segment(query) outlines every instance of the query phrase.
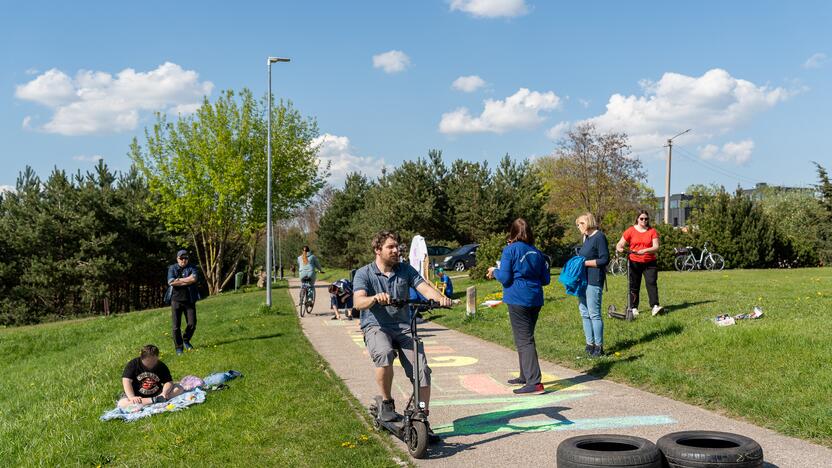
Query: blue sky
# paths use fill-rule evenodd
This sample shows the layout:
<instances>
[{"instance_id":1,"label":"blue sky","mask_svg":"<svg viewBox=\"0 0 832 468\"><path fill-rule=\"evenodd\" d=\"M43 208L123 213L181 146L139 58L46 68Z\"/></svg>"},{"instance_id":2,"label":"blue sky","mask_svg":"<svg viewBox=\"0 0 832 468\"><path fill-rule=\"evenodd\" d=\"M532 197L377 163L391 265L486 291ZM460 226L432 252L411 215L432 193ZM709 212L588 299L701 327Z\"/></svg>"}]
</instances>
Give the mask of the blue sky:
<instances>
[{"instance_id":1,"label":"blue sky","mask_svg":"<svg viewBox=\"0 0 832 468\"><path fill-rule=\"evenodd\" d=\"M291 99L302 112L317 118L322 135L321 156L339 170L362 170L372 175L383 165L393 166L438 147L449 160L459 158L495 163L506 152L519 159L550 154L563 130L587 120L603 129L627 132L657 194L664 193L664 139L689 127L694 131L674 142L673 193L697 182L749 187L755 182L803 186L816 182L812 159L832 167L829 108L832 101L832 3L823 1L787 2L562 2L535 0L423 0L416 2L155 2L19 2L6 6L0 22L0 106L0 186L11 186L26 163L44 176L54 167L88 170L99 156L116 169L128 168L128 142L153 122L152 111L188 112L204 93L216 98L219 90L249 87L258 95L266 91L266 56L290 56L292 63L275 65L273 83L276 96Z\"/></svg>"}]
</instances>

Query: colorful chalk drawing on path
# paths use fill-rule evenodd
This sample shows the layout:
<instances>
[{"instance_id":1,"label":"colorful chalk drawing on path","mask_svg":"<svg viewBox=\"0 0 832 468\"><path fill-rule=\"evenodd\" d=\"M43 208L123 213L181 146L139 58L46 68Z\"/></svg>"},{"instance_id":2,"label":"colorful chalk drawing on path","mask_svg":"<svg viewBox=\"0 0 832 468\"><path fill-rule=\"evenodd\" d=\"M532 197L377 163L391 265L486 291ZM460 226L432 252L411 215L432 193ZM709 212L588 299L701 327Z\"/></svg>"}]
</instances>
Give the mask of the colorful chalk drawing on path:
<instances>
[{"instance_id":1,"label":"colorful chalk drawing on path","mask_svg":"<svg viewBox=\"0 0 832 468\"><path fill-rule=\"evenodd\" d=\"M557 403L580 399L594 394L591 392L571 392L567 393L549 393L534 397L528 397L523 401L518 401L518 396L478 399L449 400L432 402L433 407L465 405L478 405L500 403L511 403L495 411L478 414L457 419L449 424L432 426L435 432L445 436L456 436L505 432L536 432L566 430L584 430L619 429L640 426L673 424L677 422L668 416L660 415L586 418L571 420L561 415L562 411L570 408L556 406ZM537 415L543 416L546 418L527 419Z\"/></svg>"},{"instance_id":2,"label":"colorful chalk drawing on path","mask_svg":"<svg viewBox=\"0 0 832 468\"><path fill-rule=\"evenodd\" d=\"M542 432L546 431L623 429L632 427L676 424L675 420L666 415L634 415L570 419L560 414L572 408L557 406L561 402L574 401L595 395L579 378L562 378L554 374L542 373L542 382L546 391L543 395L530 397L518 397L512 393L512 388L499 380L507 376L518 377L519 372L510 372L500 376L484 373L456 374L450 369L472 367L480 361L474 357L456 355L453 347L438 343L435 339L423 340L428 358L429 366L434 369L448 368L447 372L435 373L433 384L435 397L445 397L431 402L432 407L504 405L495 410L456 419L452 423L432 426L435 432L446 437L505 432ZM367 355L362 333L355 322L326 321L326 325L343 326L353 342ZM394 382L395 390L404 398L409 398L411 389ZM402 367L397 357L394 365Z\"/></svg>"}]
</instances>

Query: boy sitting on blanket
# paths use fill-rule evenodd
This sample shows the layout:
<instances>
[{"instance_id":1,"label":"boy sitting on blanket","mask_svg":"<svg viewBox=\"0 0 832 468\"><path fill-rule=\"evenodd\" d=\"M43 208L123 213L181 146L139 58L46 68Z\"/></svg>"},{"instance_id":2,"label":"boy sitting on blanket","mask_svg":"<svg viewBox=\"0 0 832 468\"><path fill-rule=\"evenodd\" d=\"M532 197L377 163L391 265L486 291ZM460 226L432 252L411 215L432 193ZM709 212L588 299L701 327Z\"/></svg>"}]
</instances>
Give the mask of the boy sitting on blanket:
<instances>
[{"instance_id":1,"label":"boy sitting on blanket","mask_svg":"<svg viewBox=\"0 0 832 468\"><path fill-rule=\"evenodd\" d=\"M177 383L173 381L171 374L167 366L159 360L159 350L157 346L150 344L143 346L139 357L133 359L127 363L122 376L122 383L124 391L118 402L119 408L125 408L132 405L146 405L163 402L183 393L184 389Z\"/></svg>"}]
</instances>

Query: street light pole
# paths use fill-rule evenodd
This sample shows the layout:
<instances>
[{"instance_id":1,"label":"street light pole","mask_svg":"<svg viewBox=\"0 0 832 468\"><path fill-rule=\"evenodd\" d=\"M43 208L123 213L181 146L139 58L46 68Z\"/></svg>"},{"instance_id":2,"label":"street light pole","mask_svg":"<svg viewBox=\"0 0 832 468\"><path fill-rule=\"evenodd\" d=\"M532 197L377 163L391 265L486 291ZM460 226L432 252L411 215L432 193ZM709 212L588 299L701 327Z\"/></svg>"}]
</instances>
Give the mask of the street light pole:
<instances>
[{"instance_id":1,"label":"street light pole","mask_svg":"<svg viewBox=\"0 0 832 468\"><path fill-rule=\"evenodd\" d=\"M272 273L272 195L271 191L272 185L271 142L271 125L272 103L272 92L271 67L273 63L282 62L289 62L289 58L267 57L268 78L268 95L267 138L267 223L266 268L267 274L266 297L266 306L272 307L272 299L271 290L273 278Z\"/></svg>"},{"instance_id":2,"label":"street light pole","mask_svg":"<svg viewBox=\"0 0 832 468\"><path fill-rule=\"evenodd\" d=\"M672 140L691 131L691 128L684 131L667 140L668 154L667 158L666 171L665 197L664 202L664 223L669 224L670 195L671 166L672 152Z\"/></svg>"}]
</instances>

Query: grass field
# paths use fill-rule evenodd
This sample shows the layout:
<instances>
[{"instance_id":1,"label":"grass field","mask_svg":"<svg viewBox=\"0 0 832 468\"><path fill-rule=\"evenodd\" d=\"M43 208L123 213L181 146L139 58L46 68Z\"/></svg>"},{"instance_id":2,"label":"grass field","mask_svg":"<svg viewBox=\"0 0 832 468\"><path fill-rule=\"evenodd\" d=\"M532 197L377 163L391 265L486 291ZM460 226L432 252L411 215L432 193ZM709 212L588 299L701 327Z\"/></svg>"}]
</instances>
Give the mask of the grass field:
<instances>
[{"instance_id":1,"label":"grass field","mask_svg":"<svg viewBox=\"0 0 832 468\"><path fill-rule=\"evenodd\" d=\"M180 357L173 356L168 309L10 329L0 330L3 381L0 385L0 458L2 466L311 466L396 466L393 458L406 459L404 454L391 448L389 440L370 433L363 411L341 382L331 377L327 367L302 334L285 289L273 291L278 315L263 315L257 312L264 293L231 294L210 298L198 304L198 329L193 342L197 349ZM214 371L240 370L246 377L230 382L230 389L209 395L206 402L176 413L162 414L127 424L121 421L99 422L98 417L113 406L113 398L121 390L120 377L124 365L147 342L158 344L175 378L188 374L203 376Z\"/></svg>"},{"instance_id":2,"label":"grass field","mask_svg":"<svg viewBox=\"0 0 832 468\"><path fill-rule=\"evenodd\" d=\"M635 323L605 318L606 357L589 359L583 355L584 341L576 298L566 295L553 274L553 285L546 288L546 302L537 326L536 339L540 357L566 366L741 418L786 434L832 447L832 268L786 270L737 270L685 273L661 272L659 282L660 301L669 312L666 316L651 317L645 306ZM441 324L513 348L513 343L505 305L494 309L482 309L476 318L467 320L459 306L436 319ZM756 304L764 308L765 318L754 321L739 321L735 326L717 327L710 319L724 313L734 315L751 311ZM626 305L625 278L613 277L604 295L603 312L611 302L621 309ZM501 290L497 282L476 283L480 303L485 295ZM466 287L475 284L466 279L455 280L456 295L461 298ZM646 291L642 290L642 303L646 304Z\"/></svg>"}]
</instances>

